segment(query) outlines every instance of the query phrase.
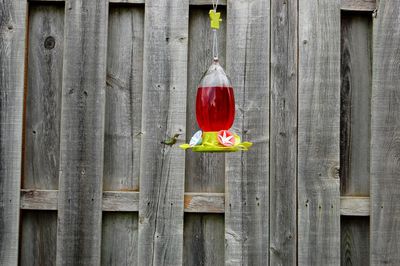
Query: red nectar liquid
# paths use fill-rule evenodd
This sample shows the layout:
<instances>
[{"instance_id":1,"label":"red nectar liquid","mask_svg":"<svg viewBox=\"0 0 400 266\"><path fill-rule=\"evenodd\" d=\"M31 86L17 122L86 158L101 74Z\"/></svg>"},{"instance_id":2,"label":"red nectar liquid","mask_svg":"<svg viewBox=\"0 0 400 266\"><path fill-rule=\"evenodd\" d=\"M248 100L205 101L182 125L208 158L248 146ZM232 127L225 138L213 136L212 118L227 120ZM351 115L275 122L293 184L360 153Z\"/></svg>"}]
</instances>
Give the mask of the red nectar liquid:
<instances>
[{"instance_id":1,"label":"red nectar liquid","mask_svg":"<svg viewBox=\"0 0 400 266\"><path fill-rule=\"evenodd\" d=\"M235 111L235 105L233 89L232 87L226 87L219 86L215 87L199 87L197 91L196 104L196 116L199 127L204 131L215 131L226 130L230 129L234 121Z\"/></svg>"}]
</instances>

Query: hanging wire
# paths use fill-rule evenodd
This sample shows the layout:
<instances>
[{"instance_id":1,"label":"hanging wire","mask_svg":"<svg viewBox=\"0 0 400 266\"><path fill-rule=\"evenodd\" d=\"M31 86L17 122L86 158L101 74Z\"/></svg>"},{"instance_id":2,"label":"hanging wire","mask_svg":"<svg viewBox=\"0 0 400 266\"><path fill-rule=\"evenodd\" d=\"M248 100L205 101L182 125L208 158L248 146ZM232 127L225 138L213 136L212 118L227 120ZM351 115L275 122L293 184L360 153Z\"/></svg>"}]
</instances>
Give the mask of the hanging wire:
<instances>
[{"instance_id":1,"label":"hanging wire","mask_svg":"<svg viewBox=\"0 0 400 266\"><path fill-rule=\"evenodd\" d=\"M212 30L213 32L212 49L213 57L214 60L218 60L218 42L217 29L214 29ZM216 13L218 5L219 0L212 0L213 9L215 13Z\"/></svg>"}]
</instances>

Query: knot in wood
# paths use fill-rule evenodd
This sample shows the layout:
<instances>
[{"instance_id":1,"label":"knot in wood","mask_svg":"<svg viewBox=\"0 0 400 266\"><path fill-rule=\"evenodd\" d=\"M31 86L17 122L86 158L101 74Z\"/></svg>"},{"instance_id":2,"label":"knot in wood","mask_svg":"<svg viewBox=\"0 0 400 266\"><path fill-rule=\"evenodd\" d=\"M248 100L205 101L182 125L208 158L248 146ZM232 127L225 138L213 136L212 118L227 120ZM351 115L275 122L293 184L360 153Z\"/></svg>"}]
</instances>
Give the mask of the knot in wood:
<instances>
[{"instance_id":1,"label":"knot in wood","mask_svg":"<svg viewBox=\"0 0 400 266\"><path fill-rule=\"evenodd\" d=\"M49 36L45 39L44 43L44 47L48 50L50 50L54 48L55 46L55 38L51 36Z\"/></svg>"}]
</instances>

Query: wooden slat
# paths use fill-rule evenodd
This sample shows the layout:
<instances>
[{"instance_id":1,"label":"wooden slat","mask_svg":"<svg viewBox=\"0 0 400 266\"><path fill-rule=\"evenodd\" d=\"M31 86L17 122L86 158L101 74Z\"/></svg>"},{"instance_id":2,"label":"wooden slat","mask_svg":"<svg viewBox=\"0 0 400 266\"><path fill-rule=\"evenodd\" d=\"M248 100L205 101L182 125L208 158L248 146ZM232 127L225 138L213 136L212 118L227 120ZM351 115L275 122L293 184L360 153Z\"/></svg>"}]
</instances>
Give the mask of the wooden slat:
<instances>
[{"instance_id":1,"label":"wooden slat","mask_svg":"<svg viewBox=\"0 0 400 266\"><path fill-rule=\"evenodd\" d=\"M297 259L297 237L296 233L297 221L296 217L297 211L296 185L297 173L297 57L297 32L298 14L297 1L271 1L271 63L270 138L270 226L270 265L296 265Z\"/></svg>"},{"instance_id":2,"label":"wooden slat","mask_svg":"<svg viewBox=\"0 0 400 266\"><path fill-rule=\"evenodd\" d=\"M139 244L137 240L138 236L138 213L103 213L102 252L101 265L137 265L137 252Z\"/></svg>"},{"instance_id":3,"label":"wooden slat","mask_svg":"<svg viewBox=\"0 0 400 266\"><path fill-rule=\"evenodd\" d=\"M28 79L26 98L26 103L24 155L24 173L22 179L22 188L51 190L58 189L59 182L58 178L59 166L61 98L62 84L62 75L64 32L64 5L57 5L46 3L29 4L29 34ZM21 225L22 235L21 240L20 260L23 265L30 263L34 265L55 265L57 220L57 212L43 212L39 214L30 211L22 213L23 219Z\"/></svg>"},{"instance_id":4,"label":"wooden slat","mask_svg":"<svg viewBox=\"0 0 400 266\"><path fill-rule=\"evenodd\" d=\"M139 193L137 192L116 192L107 191L103 192L103 211L138 211L139 207Z\"/></svg>"},{"instance_id":5,"label":"wooden slat","mask_svg":"<svg viewBox=\"0 0 400 266\"><path fill-rule=\"evenodd\" d=\"M373 34L373 69L372 94L371 149L371 265L400 265L400 169L399 159L400 155L400 91L399 87L400 79L399 73L400 57L399 49L400 37L399 27L400 21L400 1L380 1L376 18L374 22Z\"/></svg>"},{"instance_id":6,"label":"wooden slat","mask_svg":"<svg viewBox=\"0 0 400 266\"><path fill-rule=\"evenodd\" d=\"M143 71L142 144L140 171L139 237L139 246L138 259L139 265L182 265L183 238L184 179L185 169L184 153L176 146L169 146L161 144L163 140L177 133L184 133L186 109L188 31L189 0L154 0L147 4L145 10L144 60ZM181 134L182 139L185 139L185 134Z\"/></svg>"},{"instance_id":7,"label":"wooden slat","mask_svg":"<svg viewBox=\"0 0 400 266\"><path fill-rule=\"evenodd\" d=\"M371 12L375 10L376 6L376 1L379 1L377 0L341 0L341 8L342 10L353 11L369 11Z\"/></svg>"},{"instance_id":8,"label":"wooden slat","mask_svg":"<svg viewBox=\"0 0 400 266\"><path fill-rule=\"evenodd\" d=\"M58 209L57 252L57 265L70 265L85 264L96 265L100 264L101 223L103 159L104 124L106 73L106 61L108 1L82 0L70 0L66 2L65 15L65 30L63 76L62 105L61 116L60 181Z\"/></svg>"},{"instance_id":9,"label":"wooden slat","mask_svg":"<svg viewBox=\"0 0 400 266\"><path fill-rule=\"evenodd\" d=\"M225 205L224 200L224 193L185 193L184 204L185 212L208 213L223 213Z\"/></svg>"},{"instance_id":10,"label":"wooden slat","mask_svg":"<svg viewBox=\"0 0 400 266\"><path fill-rule=\"evenodd\" d=\"M108 33L107 76L105 122L104 167L103 190L126 191L138 191L139 187L141 128L141 114L143 62L144 6L136 5L110 5ZM138 229L138 213L116 213L103 213L102 244L101 261L103 265L137 265L138 231L131 232ZM138 193L133 204L127 193L121 193L122 197L114 197L115 195L108 193L103 193L103 210L138 210ZM122 233L129 230L130 234Z\"/></svg>"},{"instance_id":11,"label":"wooden slat","mask_svg":"<svg viewBox=\"0 0 400 266\"><path fill-rule=\"evenodd\" d=\"M145 0L109 0L110 3L120 3L135 4L144 4L145 2Z\"/></svg>"},{"instance_id":12,"label":"wooden slat","mask_svg":"<svg viewBox=\"0 0 400 266\"><path fill-rule=\"evenodd\" d=\"M298 88L299 92L298 137L298 265L340 265L340 217L339 184L338 172L339 168L339 140L340 96L340 4L339 0L327 0L317 1L299 0L299 81Z\"/></svg>"},{"instance_id":13,"label":"wooden slat","mask_svg":"<svg viewBox=\"0 0 400 266\"><path fill-rule=\"evenodd\" d=\"M144 4L146 0L109 0L110 3L119 3L138 4ZM209 0L189 0L190 5L206 5L211 6L212 4L213 3ZM30 2L65 2L65 0L27 0ZM219 0L218 6L219 5L223 6L227 4L227 0Z\"/></svg>"},{"instance_id":14,"label":"wooden slat","mask_svg":"<svg viewBox=\"0 0 400 266\"><path fill-rule=\"evenodd\" d=\"M21 159L22 141L23 111L24 81L25 59L26 23L27 5L24 0L5 0L0 2L0 95L0 226L0 265L17 265L18 261L19 208L20 202Z\"/></svg>"},{"instance_id":15,"label":"wooden slat","mask_svg":"<svg viewBox=\"0 0 400 266\"><path fill-rule=\"evenodd\" d=\"M227 10L228 23L227 34L227 72L230 77L235 91L236 109L236 115L233 130L241 136L243 140L253 141L255 145L247 152L239 152L226 155L226 185L225 226L225 265L269 265L269 169L268 165L269 157L269 40L270 1L256 0L254 1L230 1Z\"/></svg>"},{"instance_id":16,"label":"wooden slat","mask_svg":"<svg viewBox=\"0 0 400 266\"><path fill-rule=\"evenodd\" d=\"M184 211L190 213L224 213L225 207L225 193L198 193L188 192L184 194ZM32 210L57 210L58 192L57 190L41 190L21 189L21 209ZM103 211L114 212L136 212L139 208L139 192L104 191L103 196L102 207ZM370 201L369 197L350 197L341 197L341 215L348 216L369 216Z\"/></svg>"},{"instance_id":17,"label":"wooden slat","mask_svg":"<svg viewBox=\"0 0 400 266\"><path fill-rule=\"evenodd\" d=\"M368 197L350 197L346 196L340 198L340 214L344 216L369 216L370 214L370 198Z\"/></svg>"},{"instance_id":18,"label":"wooden slat","mask_svg":"<svg viewBox=\"0 0 400 266\"><path fill-rule=\"evenodd\" d=\"M369 266L369 249L369 217L355 217L345 216L341 218L341 265L358 265Z\"/></svg>"},{"instance_id":19,"label":"wooden slat","mask_svg":"<svg viewBox=\"0 0 400 266\"><path fill-rule=\"evenodd\" d=\"M369 196L370 188L369 175L370 177L370 108L372 73L371 69L372 65L372 58L371 54L372 46L372 15L360 13L355 14L343 12L341 22L341 106L340 139L341 151L340 168L341 194L351 196Z\"/></svg>"},{"instance_id":20,"label":"wooden slat","mask_svg":"<svg viewBox=\"0 0 400 266\"><path fill-rule=\"evenodd\" d=\"M58 190L49 190L21 189L21 200L20 205L21 209L32 210L58 210Z\"/></svg>"},{"instance_id":21,"label":"wooden slat","mask_svg":"<svg viewBox=\"0 0 400 266\"><path fill-rule=\"evenodd\" d=\"M55 265L56 255L57 215L57 211L48 211L26 210L21 213L21 220L22 220L20 237L22 240L20 246L20 265L37 265L50 266Z\"/></svg>"},{"instance_id":22,"label":"wooden slat","mask_svg":"<svg viewBox=\"0 0 400 266\"><path fill-rule=\"evenodd\" d=\"M190 5L205 5L212 6L212 1L208 0L189 0ZM227 0L219 0L218 3L218 5L225 5L227 4Z\"/></svg>"},{"instance_id":23,"label":"wooden slat","mask_svg":"<svg viewBox=\"0 0 400 266\"><path fill-rule=\"evenodd\" d=\"M197 87L202 76L205 71L210 66L212 58L212 49L209 48L212 41L212 31L211 31L207 7L191 6L189 16L189 39L188 62L188 79L186 131L186 141L189 141L194 132L199 130L196 117L196 101ZM185 214L184 229L184 250L183 257L184 265L188 266L205 265L222 265L224 261L224 219L223 215L199 214L189 214ZM225 157L223 153L198 153L186 151L185 192L208 192L223 193L225 190L225 183L224 179L225 171ZM226 32L226 10L220 7L218 9L221 14L223 20L218 31L218 37L219 59L221 64L225 66Z\"/></svg>"}]
</instances>

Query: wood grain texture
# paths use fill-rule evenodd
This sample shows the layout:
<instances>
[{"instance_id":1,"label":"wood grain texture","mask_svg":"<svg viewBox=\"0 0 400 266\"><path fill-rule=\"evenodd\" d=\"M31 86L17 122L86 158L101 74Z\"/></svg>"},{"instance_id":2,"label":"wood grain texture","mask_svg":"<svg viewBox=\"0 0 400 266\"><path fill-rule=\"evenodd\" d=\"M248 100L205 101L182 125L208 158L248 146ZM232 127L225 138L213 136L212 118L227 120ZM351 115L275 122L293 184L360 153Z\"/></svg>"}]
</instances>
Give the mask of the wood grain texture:
<instances>
[{"instance_id":1,"label":"wood grain texture","mask_svg":"<svg viewBox=\"0 0 400 266\"><path fill-rule=\"evenodd\" d=\"M370 198L368 197L356 197L342 196L340 199L340 214L343 216L369 216L370 214Z\"/></svg>"},{"instance_id":2,"label":"wood grain texture","mask_svg":"<svg viewBox=\"0 0 400 266\"><path fill-rule=\"evenodd\" d=\"M297 221L296 217L297 209L296 189L297 179L297 68L298 64L297 59L297 20L298 14L297 1L271 1L271 62L270 137L270 233L270 265L296 265L297 257L297 237L296 233Z\"/></svg>"},{"instance_id":3,"label":"wood grain texture","mask_svg":"<svg viewBox=\"0 0 400 266\"><path fill-rule=\"evenodd\" d=\"M376 2L380 0L341 0L341 8L342 10L355 11L374 11L376 7Z\"/></svg>"},{"instance_id":4,"label":"wood grain texture","mask_svg":"<svg viewBox=\"0 0 400 266\"><path fill-rule=\"evenodd\" d=\"M58 5L42 3L38 4L30 4L29 11L28 83L26 96L25 135L24 173L22 181L22 188L57 190L59 182L58 178L60 151L60 126L63 52L64 34L64 5ZM20 241L21 245L20 260L22 265L54 265L56 260L56 246L57 212L38 212L27 211L23 213L21 228L21 236ZM44 202L39 201L34 203L41 206ZM21 206L27 206L21 201ZM55 198L54 205L58 204Z\"/></svg>"},{"instance_id":5,"label":"wood grain texture","mask_svg":"<svg viewBox=\"0 0 400 266\"><path fill-rule=\"evenodd\" d=\"M225 218L225 265L268 265L269 261L269 127L269 61L270 9L269 2L260 0L248 1L228 1L227 12L228 21L227 32L227 72L230 77L235 91L236 109L236 115L233 130L241 136L243 140L252 141L254 145L248 152L239 152L226 155L226 195Z\"/></svg>"},{"instance_id":6,"label":"wood grain texture","mask_svg":"<svg viewBox=\"0 0 400 266\"><path fill-rule=\"evenodd\" d=\"M370 129L371 107L372 57L372 18L370 14L342 12L341 27L341 104L340 141L341 148L340 165L341 195L357 196L368 196L370 191L370 184L369 180L370 172Z\"/></svg>"},{"instance_id":7,"label":"wood grain texture","mask_svg":"<svg viewBox=\"0 0 400 266\"><path fill-rule=\"evenodd\" d=\"M380 1L376 18L374 22L373 49L373 72L372 91L371 152L371 258L370 265L400 265L400 169L400 92L399 88L400 78L399 74L400 68L400 53L399 49L400 37L400 1Z\"/></svg>"},{"instance_id":8,"label":"wood grain texture","mask_svg":"<svg viewBox=\"0 0 400 266\"><path fill-rule=\"evenodd\" d=\"M29 45L28 68L28 86L26 100L24 174L22 188L48 189L58 189L58 180L59 160L61 100L62 80L63 47L64 37L64 6L51 4L32 4L29 9Z\"/></svg>"},{"instance_id":9,"label":"wood grain texture","mask_svg":"<svg viewBox=\"0 0 400 266\"><path fill-rule=\"evenodd\" d=\"M139 250L138 255L139 265L182 265L183 237L183 210L185 165L184 152L176 146L168 146L160 143L167 138L179 132L183 134L180 138L185 139L184 131L186 123L185 117L186 113L187 67L188 31L189 0L155 0L146 4L145 13L144 54L143 74L142 135L140 174L139 234Z\"/></svg>"},{"instance_id":10,"label":"wood grain texture","mask_svg":"<svg viewBox=\"0 0 400 266\"><path fill-rule=\"evenodd\" d=\"M354 266L352 265L366 266L370 265L369 256L369 217L351 217L347 216L341 218L341 265L346 266Z\"/></svg>"},{"instance_id":11,"label":"wood grain texture","mask_svg":"<svg viewBox=\"0 0 400 266\"><path fill-rule=\"evenodd\" d=\"M224 246L220 247L221 239L224 240L224 219L218 215L212 214L203 214L185 213L184 255L183 265L224 265Z\"/></svg>"},{"instance_id":12,"label":"wood grain texture","mask_svg":"<svg viewBox=\"0 0 400 266\"><path fill-rule=\"evenodd\" d=\"M185 212L195 212L218 213L224 213L225 201L224 203L225 197L225 193L185 193L184 202L184 206Z\"/></svg>"},{"instance_id":13,"label":"wood grain texture","mask_svg":"<svg viewBox=\"0 0 400 266\"><path fill-rule=\"evenodd\" d=\"M103 211L124 212L128 211L129 212L138 211L139 205L139 192L122 192L108 191L104 191L103 194L103 201L102 199L103 205L102 204ZM113 217L117 219L117 215Z\"/></svg>"},{"instance_id":14,"label":"wood grain texture","mask_svg":"<svg viewBox=\"0 0 400 266\"><path fill-rule=\"evenodd\" d=\"M20 208L28 210L58 210L58 190L48 190L22 189L20 197L21 198L20 203Z\"/></svg>"},{"instance_id":15,"label":"wood grain texture","mask_svg":"<svg viewBox=\"0 0 400 266\"><path fill-rule=\"evenodd\" d=\"M58 206L57 265L100 265L102 187L103 165L104 159L103 152L106 75L107 30L108 14L108 1L82 0L71 0L66 2L65 15L65 30L61 119L60 170L60 181Z\"/></svg>"},{"instance_id":16,"label":"wood grain texture","mask_svg":"<svg viewBox=\"0 0 400 266\"><path fill-rule=\"evenodd\" d=\"M103 213L102 230L102 242L101 261L101 265L107 266L112 265L118 266L125 265L137 265L138 239L138 213Z\"/></svg>"},{"instance_id":17,"label":"wood grain texture","mask_svg":"<svg viewBox=\"0 0 400 266\"><path fill-rule=\"evenodd\" d=\"M26 211L28 210L22 212L21 238L20 257L20 265L45 266L50 266L55 265L56 255L57 215L56 211Z\"/></svg>"},{"instance_id":18,"label":"wood grain texture","mask_svg":"<svg viewBox=\"0 0 400 266\"><path fill-rule=\"evenodd\" d=\"M17 265L18 261L19 210L20 200L19 191L21 183L21 161L22 139L24 83L26 31L26 22L27 6L26 1L20 0L4 0L0 2L0 265Z\"/></svg>"},{"instance_id":19,"label":"wood grain texture","mask_svg":"<svg viewBox=\"0 0 400 266\"><path fill-rule=\"evenodd\" d=\"M299 59L298 142L298 265L338 265L340 261L340 218L339 183L338 174L339 166L340 74L340 2L336 0L327 0L317 1L299 0Z\"/></svg>"},{"instance_id":20,"label":"wood grain texture","mask_svg":"<svg viewBox=\"0 0 400 266\"><path fill-rule=\"evenodd\" d=\"M111 5L109 14L108 35L107 74L105 132L103 190L118 191L139 191L141 126L143 58L144 10L142 6ZM138 214L128 213L103 213L102 265L137 265L138 239ZM103 211L138 210L139 193L134 194L136 198L127 197L130 193L119 192L122 197L116 197L115 193L103 193Z\"/></svg>"},{"instance_id":21,"label":"wood grain texture","mask_svg":"<svg viewBox=\"0 0 400 266\"><path fill-rule=\"evenodd\" d=\"M143 7L133 6L120 6L112 5L110 9L108 32L107 79L106 98L105 136L104 153L104 169L103 186L104 190L138 191L139 187L141 126L142 93L143 57L143 43L144 11Z\"/></svg>"},{"instance_id":22,"label":"wood grain texture","mask_svg":"<svg viewBox=\"0 0 400 266\"><path fill-rule=\"evenodd\" d=\"M207 5L212 6L212 1L208 0L189 0L190 5ZM227 4L227 0L219 0L218 3L219 6L222 6Z\"/></svg>"},{"instance_id":23,"label":"wood grain texture","mask_svg":"<svg viewBox=\"0 0 400 266\"><path fill-rule=\"evenodd\" d=\"M186 141L188 142L193 134L199 129L197 124L195 104L196 100L197 87L203 74L211 64L212 58L212 31L210 30L208 13L209 7L191 6L189 16L188 82L186 122ZM219 265L223 264L224 240L223 234L224 228L222 215L201 215L185 215L184 232L184 265ZM185 192L209 192L224 193L225 157L223 153L196 153L189 151L186 154ZM222 13L222 22L218 34L219 59L223 66L225 62L226 36L226 9L219 7L218 11ZM185 206L191 207L188 210L194 210L196 197L189 202L185 197Z\"/></svg>"}]
</instances>

